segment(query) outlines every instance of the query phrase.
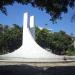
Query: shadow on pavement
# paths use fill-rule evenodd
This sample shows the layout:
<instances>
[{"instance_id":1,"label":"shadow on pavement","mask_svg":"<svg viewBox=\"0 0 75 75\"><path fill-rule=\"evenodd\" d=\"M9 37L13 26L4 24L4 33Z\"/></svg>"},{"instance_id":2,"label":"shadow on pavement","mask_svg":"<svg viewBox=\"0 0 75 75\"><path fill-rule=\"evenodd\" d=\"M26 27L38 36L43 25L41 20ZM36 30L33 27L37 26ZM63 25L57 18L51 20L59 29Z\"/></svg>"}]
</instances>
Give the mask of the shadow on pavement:
<instances>
[{"instance_id":1,"label":"shadow on pavement","mask_svg":"<svg viewBox=\"0 0 75 75\"><path fill-rule=\"evenodd\" d=\"M43 68L33 67L25 65L12 65L14 66L11 65L9 66L0 66L0 75L75 75L75 66L61 67L51 67L45 70Z\"/></svg>"}]
</instances>

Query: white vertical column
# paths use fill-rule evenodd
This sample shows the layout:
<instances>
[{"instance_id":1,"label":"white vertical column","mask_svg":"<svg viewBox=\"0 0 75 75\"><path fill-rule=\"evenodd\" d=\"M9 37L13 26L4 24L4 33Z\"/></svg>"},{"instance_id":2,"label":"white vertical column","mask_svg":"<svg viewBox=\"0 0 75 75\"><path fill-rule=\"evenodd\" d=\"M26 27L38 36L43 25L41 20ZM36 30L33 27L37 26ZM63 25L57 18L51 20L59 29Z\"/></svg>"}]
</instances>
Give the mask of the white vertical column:
<instances>
[{"instance_id":1,"label":"white vertical column","mask_svg":"<svg viewBox=\"0 0 75 75\"><path fill-rule=\"evenodd\" d=\"M34 20L34 16L30 16L30 28L31 28L35 27Z\"/></svg>"},{"instance_id":2,"label":"white vertical column","mask_svg":"<svg viewBox=\"0 0 75 75\"><path fill-rule=\"evenodd\" d=\"M35 27L34 16L30 16L30 30L33 37L35 40Z\"/></svg>"},{"instance_id":3,"label":"white vertical column","mask_svg":"<svg viewBox=\"0 0 75 75\"><path fill-rule=\"evenodd\" d=\"M23 24L23 29L31 27L29 25L30 21L29 23L29 16L27 11L25 14L24 12Z\"/></svg>"},{"instance_id":4,"label":"white vertical column","mask_svg":"<svg viewBox=\"0 0 75 75\"><path fill-rule=\"evenodd\" d=\"M26 41L26 39L24 39L26 36L25 32L26 34L26 29L31 27L29 27L29 23L28 19L29 21L28 12L26 12L25 14L24 12L23 24L23 42L22 40L23 44L23 46Z\"/></svg>"}]
</instances>

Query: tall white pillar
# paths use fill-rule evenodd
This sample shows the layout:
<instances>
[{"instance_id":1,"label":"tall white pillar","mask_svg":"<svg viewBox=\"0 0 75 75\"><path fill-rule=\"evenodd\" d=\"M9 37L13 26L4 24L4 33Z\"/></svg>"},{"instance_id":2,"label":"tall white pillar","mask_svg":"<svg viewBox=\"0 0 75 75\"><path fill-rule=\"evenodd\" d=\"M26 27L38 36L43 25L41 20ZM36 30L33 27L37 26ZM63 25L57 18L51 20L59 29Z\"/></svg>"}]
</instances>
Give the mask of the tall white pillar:
<instances>
[{"instance_id":1,"label":"tall white pillar","mask_svg":"<svg viewBox=\"0 0 75 75\"><path fill-rule=\"evenodd\" d=\"M23 24L23 42L22 40L23 44L23 46L26 40L24 38L26 37L25 32L26 34L26 30L24 29L29 28L30 28L29 22L29 18L28 13L29 12L24 13Z\"/></svg>"},{"instance_id":2,"label":"tall white pillar","mask_svg":"<svg viewBox=\"0 0 75 75\"><path fill-rule=\"evenodd\" d=\"M34 16L30 16L30 30L33 37L35 40L35 23L34 20L35 22Z\"/></svg>"}]
</instances>

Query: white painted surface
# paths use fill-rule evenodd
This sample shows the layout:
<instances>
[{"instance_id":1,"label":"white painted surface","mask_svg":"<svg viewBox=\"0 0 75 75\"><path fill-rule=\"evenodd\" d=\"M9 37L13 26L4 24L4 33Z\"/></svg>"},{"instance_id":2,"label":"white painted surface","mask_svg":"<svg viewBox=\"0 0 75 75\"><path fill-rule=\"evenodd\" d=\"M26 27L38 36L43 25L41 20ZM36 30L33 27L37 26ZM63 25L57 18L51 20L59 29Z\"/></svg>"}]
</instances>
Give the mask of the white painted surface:
<instances>
[{"instance_id":1,"label":"white painted surface","mask_svg":"<svg viewBox=\"0 0 75 75\"><path fill-rule=\"evenodd\" d=\"M30 31L34 39L35 39L35 21L34 16L30 16Z\"/></svg>"}]
</instances>

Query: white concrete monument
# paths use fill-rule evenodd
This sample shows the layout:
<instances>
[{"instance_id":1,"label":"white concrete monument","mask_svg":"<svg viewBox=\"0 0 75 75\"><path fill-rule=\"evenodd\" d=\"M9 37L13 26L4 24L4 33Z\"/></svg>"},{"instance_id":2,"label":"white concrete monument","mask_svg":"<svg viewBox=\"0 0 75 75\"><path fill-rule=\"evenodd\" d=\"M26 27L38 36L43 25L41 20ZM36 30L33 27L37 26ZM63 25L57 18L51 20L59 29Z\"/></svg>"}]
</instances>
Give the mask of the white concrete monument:
<instances>
[{"instance_id":1,"label":"white concrete monument","mask_svg":"<svg viewBox=\"0 0 75 75\"><path fill-rule=\"evenodd\" d=\"M18 49L10 53L2 55L0 55L0 59L17 59L15 58L23 59L21 58L26 59L30 58L29 59L31 58L32 59L47 59L45 58L50 59L54 59L54 60L58 58L62 59L63 58L59 56L47 51L41 47L36 43L34 39L35 39L35 31L34 20L34 16L32 16L28 17L28 13L26 13L28 12L24 13L23 26L23 42L22 46Z\"/></svg>"}]
</instances>

